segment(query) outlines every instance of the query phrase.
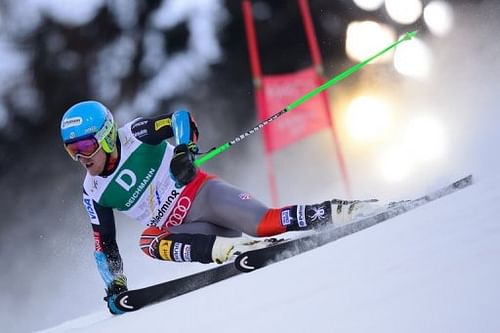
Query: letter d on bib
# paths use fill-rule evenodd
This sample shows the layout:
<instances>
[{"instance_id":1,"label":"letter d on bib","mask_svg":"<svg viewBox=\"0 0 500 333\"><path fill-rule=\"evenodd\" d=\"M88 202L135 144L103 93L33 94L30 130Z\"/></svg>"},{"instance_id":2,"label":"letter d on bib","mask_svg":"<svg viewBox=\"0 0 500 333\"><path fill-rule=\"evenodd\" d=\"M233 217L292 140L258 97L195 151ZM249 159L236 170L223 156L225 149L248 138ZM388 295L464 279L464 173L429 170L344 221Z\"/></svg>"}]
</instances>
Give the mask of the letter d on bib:
<instances>
[{"instance_id":1,"label":"letter d on bib","mask_svg":"<svg viewBox=\"0 0 500 333\"><path fill-rule=\"evenodd\" d=\"M120 172L115 181L123 188L127 191L128 191L136 184L137 178L135 174L130 170L129 169L125 169Z\"/></svg>"}]
</instances>

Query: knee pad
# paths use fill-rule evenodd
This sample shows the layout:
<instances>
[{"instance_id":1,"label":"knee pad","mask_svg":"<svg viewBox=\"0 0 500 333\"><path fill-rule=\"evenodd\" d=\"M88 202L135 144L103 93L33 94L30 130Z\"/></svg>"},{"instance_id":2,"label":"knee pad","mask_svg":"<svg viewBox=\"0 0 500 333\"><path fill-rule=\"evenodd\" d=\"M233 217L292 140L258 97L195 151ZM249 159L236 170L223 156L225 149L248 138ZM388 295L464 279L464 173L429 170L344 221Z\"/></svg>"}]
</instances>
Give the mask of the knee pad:
<instances>
[{"instance_id":1,"label":"knee pad","mask_svg":"<svg viewBox=\"0 0 500 333\"><path fill-rule=\"evenodd\" d=\"M167 237L171 234L168 230L156 227L150 227L145 229L141 235L139 244L142 251L147 255L153 258L157 259L161 259L159 256L159 248L161 240Z\"/></svg>"},{"instance_id":2,"label":"knee pad","mask_svg":"<svg viewBox=\"0 0 500 333\"><path fill-rule=\"evenodd\" d=\"M140 247L145 254L153 258L161 260L177 262L190 262L192 261L204 263L212 263L211 251L215 240L215 235L187 234L173 234L167 229L163 229L156 227L148 227L142 234L140 240Z\"/></svg>"}]
</instances>

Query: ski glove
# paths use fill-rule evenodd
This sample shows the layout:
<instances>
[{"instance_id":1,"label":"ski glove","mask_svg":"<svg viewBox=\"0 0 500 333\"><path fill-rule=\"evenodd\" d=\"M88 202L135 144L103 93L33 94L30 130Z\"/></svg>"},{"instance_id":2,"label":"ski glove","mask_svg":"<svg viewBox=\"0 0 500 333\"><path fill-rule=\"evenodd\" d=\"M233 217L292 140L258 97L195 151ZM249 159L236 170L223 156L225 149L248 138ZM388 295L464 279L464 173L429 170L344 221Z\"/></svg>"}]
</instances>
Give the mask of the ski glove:
<instances>
[{"instance_id":1,"label":"ski glove","mask_svg":"<svg viewBox=\"0 0 500 333\"><path fill-rule=\"evenodd\" d=\"M179 187L185 186L195 178L196 174L196 168L194 164L194 153L196 152L197 148L194 143L190 143L189 145L185 144L181 144L177 146L174 150L174 155L171 161L170 166L170 172L172 177L176 182Z\"/></svg>"},{"instance_id":2,"label":"ski glove","mask_svg":"<svg viewBox=\"0 0 500 333\"><path fill-rule=\"evenodd\" d=\"M127 285L127 281L125 276L120 276L111 283L106 290L107 296L103 298L107 302L107 306L110 312L115 315L123 314L124 312L116 307L115 301L118 295L123 292L128 291Z\"/></svg>"}]
</instances>

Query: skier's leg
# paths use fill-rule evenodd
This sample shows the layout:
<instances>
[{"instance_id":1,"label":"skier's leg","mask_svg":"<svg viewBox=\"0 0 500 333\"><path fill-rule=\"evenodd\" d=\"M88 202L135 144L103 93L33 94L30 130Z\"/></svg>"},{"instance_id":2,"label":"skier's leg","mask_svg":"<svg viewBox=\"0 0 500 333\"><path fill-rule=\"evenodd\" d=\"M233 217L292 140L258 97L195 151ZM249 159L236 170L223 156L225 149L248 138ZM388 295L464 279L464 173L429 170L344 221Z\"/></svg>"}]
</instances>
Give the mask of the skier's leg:
<instances>
[{"instance_id":1,"label":"skier's leg","mask_svg":"<svg viewBox=\"0 0 500 333\"><path fill-rule=\"evenodd\" d=\"M224 237L231 236L239 236L241 232L254 236L261 237L277 235L289 231L306 230L320 227L329 223L338 223L352 220L356 214L365 210L358 208L369 202L361 201L350 201L334 200L312 205L296 205L280 208L270 208L239 189L220 180L213 179L206 182L197 195L183 224L166 230L154 227L146 229L141 238L141 247L145 253L154 258L172 261L195 261L205 263L228 260L232 253L244 247L253 245L244 239L231 240Z\"/></svg>"},{"instance_id":2,"label":"skier's leg","mask_svg":"<svg viewBox=\"0 0 500 333\"><path fill-rule=\"evenodd\" d=\"M169 261L182 262L193 262L209 263L213 262L211 255L211 251L216 237L215 235L189 234L172 234L167 228L149 227L142 232L140 239L140 246L144 253L149 256L156 259Z\"/></svg>"},{"instance_id":3,"label":"skier's leg","mask_svg":"<svg viewBox=\"0 0 500 333\"><path fill-rule=\"evenodd\" d=\"M197 222L184 223L180 225L167 228L172 233L177 234L181 233L190 234L194 234L213 235L225 237L241 237L243 232L232 229L229 229L209 222L199 221L195 221Z\"/></svg>"},{"instance_id":4,"label":"skier's leg","mask_svg":"<svg viewBox=\"0 0 500 333\"><path fill-rule=\"evenodd\" d=\"M185 224L200 221L209 222L228 229L232 229L243 232L249 235L261 237L277 235L289 231L307 230L320 227L329 223L338 223L350 220L361 206L359 201L342 201L338 200L328 201L319 204L301 205L294 205L281 208L270 208L252 197L247 193L219 179L211 179L205 183L197 195L185 220Z\"/></svg>"},{"instance_id":5,"label":"skier's leg","mask_svg":"<svg viewBox=\"0 0 500 333\"><path fill-rule=\"evenodd\" d=\"M359 219L373 215L385 209L387 205L380 205L375 199L365 200L344 200L334 199L317 204L299 205L295 205L278 209L270 209L266 214L259 225L258 231L258 235L263 236L275 235L284 225L287 231L296 231L313 229L317 229L329 224L339 226L347 224Z\"/></svg>"},{"instance_id":6,"label":"skier's leg","mask_svg":"<svg viewBox=\"0 0 500 333\"><path fill-rule=\"evenodd\" d=\"M256 232L257 226L263 217L269 209L266 205L250 196L249 194L219 179L210 179L202 187L193 202L189 212L185 219L184 224L188 225L197 221L209 222L224 228L239 231L253 236L257 236Z\"/></svg>"},{"instance_id":7,"label":"skier's leg","mask_svg":"<svg viewBox=\"0 0 500 333\"><path fill-rule=\"evenodd\" d=\"M154 227L149 227L143 231L140 240L140 246L144 253L153 258L161 260L177 262L191 262L210 263L214 262L221 263L226 261L233 255L235 251L245 251L263 247L260 242L243 238L229 238L207 234L193 233L171 233L169 229ZM205 231L215 230L207 224L204 225Z\"/></svg>"}]
</instances>

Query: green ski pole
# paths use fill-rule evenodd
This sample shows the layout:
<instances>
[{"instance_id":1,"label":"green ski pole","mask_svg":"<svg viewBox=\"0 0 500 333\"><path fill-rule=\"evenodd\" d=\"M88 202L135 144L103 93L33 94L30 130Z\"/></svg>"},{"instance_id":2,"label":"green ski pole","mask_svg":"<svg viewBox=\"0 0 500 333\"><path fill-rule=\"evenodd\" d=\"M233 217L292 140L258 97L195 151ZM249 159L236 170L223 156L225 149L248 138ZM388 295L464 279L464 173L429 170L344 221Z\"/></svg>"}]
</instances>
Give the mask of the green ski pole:
<instances>
[{"instance_id":1,"label":"green ski pole","mask_svg":"<svg viewBox=\"0 0 500 333\"><path fill-rule=\"evenodd\" d=\"M258 131L273 121L322 92L335 84L351 75L359 70L375 59L402 43L411 39L416 36L417 31L407 32L404 36L381 51L332 78L320 86L307 93L290 104L280 111L274 114L246 132L238 136L232 140L220 146L213 149L202 156L195 161L195 166L200 166L209 160L230 148L233 145L239 142Z\"/></svg>"}]
</instances>

